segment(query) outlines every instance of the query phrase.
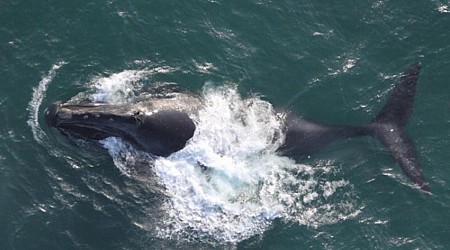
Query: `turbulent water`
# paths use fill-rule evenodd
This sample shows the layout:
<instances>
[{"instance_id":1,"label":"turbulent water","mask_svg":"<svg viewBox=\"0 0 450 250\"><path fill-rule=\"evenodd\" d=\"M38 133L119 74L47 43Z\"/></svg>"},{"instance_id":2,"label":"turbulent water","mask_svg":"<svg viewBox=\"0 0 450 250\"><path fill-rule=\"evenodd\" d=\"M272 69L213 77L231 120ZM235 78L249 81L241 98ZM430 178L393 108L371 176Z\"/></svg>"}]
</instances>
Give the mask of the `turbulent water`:
<instances>
[{"instance_id":1,"label":"turbulent water","mask_svg":"<svg viewBox=\"0 0 450 250\"><path fill-rule=\"evenodd\" d=\"M450 32L450 3L442 1L401 2L387 1L316 2L306 1L196 1L187 3L176 1L91 2L87 4L55 1L37 2L0 0L0 111L0 249L193 249L228 248L246 249L363 248L445 249L449 247L450 217L450 174L448 150L450 143ZM183 149L167 157L159 157L138 150L119 138L111 137L96 143L69 140L46 126L43 120L44 108L55 101L84 102L131 103L153 86L180 86L199 95L204 101L199 112L191 117L196 125L195 134ZM335 143L324 150L301 161L278 155L276 151L284 140L282 114L277 113L277 107L287 108L300 115L328 123L356 125L368 122L376 115L403 70L418 59L423 64L414 109L407 130L415 142L432 195L425 194L414 187L380 143L371 138L361 138Z\"/></svg>"},{"instance_id":2,"label":"turbulent water","mask_svg":"<svg viewBox=\"0 0 450 250\"><path fill-rule=\"evenodd\" d=\"M226 86L216 87L208 82L203 89L204 106L193 119L197 127L194 135L185 148L165 158L138 151L121 139L112 136L99 142L110 153L116 167L126 176L146 184L150 181L152 185L160 186L165 201L159 205L163 211L154 218L155 214L149 215L152 225L143 227L157 237L182 241L196 240L213 244L228 243L237 243L250 237L264 233L276 219L314 227L336 223L341 220L353 217L359 213L360 207L356 204L353 187L339 173L339 169L328 163L314 167L297 163L291 159L277 155L276 150L283 142L284 138L280 114L276 114L271 104L256 96L244 99L239 95L235 86ZM132 94L141 92L142 87L138 82L155 70L135 71L128 70L105 77L97 77L88 83L92 93L81 93L68 102L80 102L80 95L91 101L114 104L122 104L134 101L139 97ZM37 114L48 85L62 64L58 64L53 66L34 91L29 110L30 114L29 123L37 141L45 146L45 136L38 122ZM207 170L202 170L202 166L207 166Z\"/></svg>"}]
</instances>

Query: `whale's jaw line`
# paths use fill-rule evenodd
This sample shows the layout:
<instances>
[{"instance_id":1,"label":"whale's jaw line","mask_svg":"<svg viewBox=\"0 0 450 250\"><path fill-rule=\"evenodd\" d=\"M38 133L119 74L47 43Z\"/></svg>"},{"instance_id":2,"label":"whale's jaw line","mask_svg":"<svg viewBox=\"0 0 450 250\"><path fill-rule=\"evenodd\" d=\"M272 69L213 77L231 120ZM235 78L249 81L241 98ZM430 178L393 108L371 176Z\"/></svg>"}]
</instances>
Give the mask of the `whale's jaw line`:
<instances>
[{"instance_id":1,"label":"whale's jaw line","mask_svg":"<svg viewBox=\"0 0 450 250\"><path fill-rule=\"evenodd\" d=\"M45 112L45 119L48 125L59 130L62 134L79 138L96 141L110 137L118 137L122 138L141 149L153 154L161 156L166 156L183 148L187 141L192 137L195 130L195 126L193 122L186 113L170 109L147 114L137 111L132 112L122 105L95 104L85 105L66 105L58 102L49 106Z\"/></svg>"}]
</instances>

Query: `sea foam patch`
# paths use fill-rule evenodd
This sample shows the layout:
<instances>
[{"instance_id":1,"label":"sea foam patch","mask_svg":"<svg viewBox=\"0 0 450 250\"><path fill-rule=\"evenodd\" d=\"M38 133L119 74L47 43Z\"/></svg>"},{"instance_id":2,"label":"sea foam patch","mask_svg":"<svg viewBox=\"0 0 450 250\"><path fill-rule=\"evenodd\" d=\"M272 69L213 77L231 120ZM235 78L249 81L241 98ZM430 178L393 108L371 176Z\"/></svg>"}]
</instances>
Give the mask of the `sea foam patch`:
<instances>
[{"instance_id":1,"label":"sea foam patch","mask_svg":"<svg viewBox=\"0 0 450 250\"><path fill-rule=\"evenodd\" d=\"M117 103L125 103L134 97L135 90L141 88L141 80L148 76L151 72L147 70L126 70L121 72L113 74L107 77L98 77L93 79L93 83L92 87L94 91L91 97L92 101L96 102Z\"/></svg>"}]
</instances>

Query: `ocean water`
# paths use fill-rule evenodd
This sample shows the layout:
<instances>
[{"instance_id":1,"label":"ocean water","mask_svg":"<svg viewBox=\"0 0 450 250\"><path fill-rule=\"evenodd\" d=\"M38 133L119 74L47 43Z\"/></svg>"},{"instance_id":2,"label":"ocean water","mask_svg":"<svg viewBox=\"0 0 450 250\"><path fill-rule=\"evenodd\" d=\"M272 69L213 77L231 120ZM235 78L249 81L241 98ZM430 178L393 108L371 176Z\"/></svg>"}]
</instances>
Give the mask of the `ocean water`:
<instances>
[{"instance_id":1,"label":"ocean water","mask_svg":"<svg viewBox=\"0 0 450 250\"><path fill-rule=\"evenodd\" d=\"M218 0L190 1L46 1L0 0L0 249L360 249L449 249L450 242L450 2L441 0L407 1L270 1L266 0L222 1ZM83 99L115 103L131 102L154 84L177 84L204 97L205 105L198 116L196 134L184 149L163 159L137 150L119 138L106 138L98 146L80 141L74 143L61 137L44 123L43 112L52 102ZM382 107L389 92L407 66L419 60L422 65L413 113L406 129L415 142L424 173L433 194L428 195L415 188L382 146L372 138L359 138L336 143L300 162L276 154L276 149L284 137L273 108L287 108L300 115L328 123L356 125L370 121ZM199 161L212 170L206 175L197 168Z\"/></svg>"}]
</instances>

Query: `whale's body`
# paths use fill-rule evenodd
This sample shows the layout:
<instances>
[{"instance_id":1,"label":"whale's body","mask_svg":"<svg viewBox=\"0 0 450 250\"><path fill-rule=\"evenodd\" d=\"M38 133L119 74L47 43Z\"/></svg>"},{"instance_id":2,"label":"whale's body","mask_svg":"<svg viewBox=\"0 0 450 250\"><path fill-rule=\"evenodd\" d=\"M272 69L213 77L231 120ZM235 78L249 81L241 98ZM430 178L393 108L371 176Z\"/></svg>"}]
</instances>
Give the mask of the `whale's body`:
<instances>
[{"instance_id":1,"label":"whale's body","mask_svg":"<svg viewBox=\"0 0 450 250\"><path fill-rule=\"evenodd\" d=\"M176 92L169 95L150 95L131 104L115 105L96 103L78 105L57 103L52 104L45 112L46 123L50 126L56 128L64 134L88 139L97 140L112 136L120 137L148 152L160 156L167 156L183 148L188 140L194 135L196 126L192 118L202 107L202 98L194 94L183 92ZM415 62L404 74L391 92L385 105L375 118L367 124L359 126L328 125L309 120L296 115L289 111L284 111L283 120L285 136L284 142L278 149L279 153L297 159L303 156L313 154L333 141L360 136L372 136L376 138L385 146L408 177L422 189L430 191L425 181L413 142L404 129L411 114L417 82L420 71L420 64Z\"/></svg>"}]
</instances>

